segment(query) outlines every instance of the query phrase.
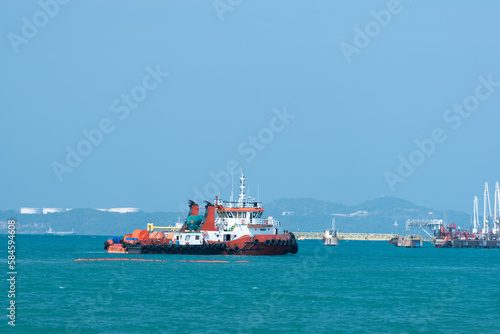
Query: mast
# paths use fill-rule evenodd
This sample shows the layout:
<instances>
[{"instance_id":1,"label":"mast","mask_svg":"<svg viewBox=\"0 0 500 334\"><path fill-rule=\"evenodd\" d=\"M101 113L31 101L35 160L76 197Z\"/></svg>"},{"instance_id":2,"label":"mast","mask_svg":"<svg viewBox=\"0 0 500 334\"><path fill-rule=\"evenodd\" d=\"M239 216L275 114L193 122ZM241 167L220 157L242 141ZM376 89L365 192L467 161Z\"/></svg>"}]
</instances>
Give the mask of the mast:
<instances>
[{"instance_id":1,"label":"mast","mask_svg":"<svg viewBox=\"0 0 500 334\"><path fill-rule=\"evenodd\" d=\"M240 187L239 201L237 202L242 203L244 203L245 197L246 197L245 192L245 188L246 188L244 183L245 179L245 178L242 171L241 172L240 180L240 184L239 189Z\"/></svg>"}]
</instances>

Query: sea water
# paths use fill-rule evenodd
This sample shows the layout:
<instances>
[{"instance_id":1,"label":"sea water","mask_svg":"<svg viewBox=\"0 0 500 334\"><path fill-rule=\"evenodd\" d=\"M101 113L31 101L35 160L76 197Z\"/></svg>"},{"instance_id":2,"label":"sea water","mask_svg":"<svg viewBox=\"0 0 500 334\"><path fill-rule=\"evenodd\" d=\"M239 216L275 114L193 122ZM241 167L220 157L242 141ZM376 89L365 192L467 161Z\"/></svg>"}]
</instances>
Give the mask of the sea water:
<instances>
[{"instance_id":1,"label":"sea water","mask_svg":"<svg viewBox=\"0 0 500 334\"><path fill-rule=\"evenodd\" d=\"M428 242L420 249L399 248L380 241L340 241L339 246L329 247L316 240L299 241L299 254L279 256L207 256L107 254L103 248L104 236L32 236L18 235L16 241L16 327L8 326L8 282L3 280L0 332L33 333L385 333L500 333L500 250L478 249L436 249ZM151 262L137 261L107 261L75 262L74 259L107 258L113 257L168 260ZM0 236L1 269L7 279L7 236ZM224 263L204 262L184 262L180 260L229 261Z\"/></svg>"}]
</instances>

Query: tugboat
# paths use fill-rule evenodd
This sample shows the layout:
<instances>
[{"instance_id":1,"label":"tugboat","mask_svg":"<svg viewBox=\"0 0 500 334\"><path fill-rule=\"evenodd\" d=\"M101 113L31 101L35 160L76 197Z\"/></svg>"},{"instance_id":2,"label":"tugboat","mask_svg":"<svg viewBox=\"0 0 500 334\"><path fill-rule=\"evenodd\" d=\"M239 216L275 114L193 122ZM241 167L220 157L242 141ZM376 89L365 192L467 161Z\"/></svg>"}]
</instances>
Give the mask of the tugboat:
<instances>
[{"instance_id":1,"label":"tugboat","mask_svg":"<svg viewBox=\"0 0 500 334\"><path fill-rule=\"evenodd\" d=\"M200 207L196 202L189 201L190 210L186 220L180 229L160 227L156 227L152 224L148 224L148 230L137 230L132 234L125 235L123 239L116 237L111 238L105 242L104 248L110 253L138 253L161 254L233 255L273 255L296 254L298 250L298 245L293 233L283 230L279 221L275 220L271 217L263 219L264 210L261 203L245 194L245 178L242 172L240 179L240 191L238 201L225 201L216 197L215 204L206 201L204 214L200 214ZM153 231L157 229L166 231Z\"/></svg>"}]
</instances>

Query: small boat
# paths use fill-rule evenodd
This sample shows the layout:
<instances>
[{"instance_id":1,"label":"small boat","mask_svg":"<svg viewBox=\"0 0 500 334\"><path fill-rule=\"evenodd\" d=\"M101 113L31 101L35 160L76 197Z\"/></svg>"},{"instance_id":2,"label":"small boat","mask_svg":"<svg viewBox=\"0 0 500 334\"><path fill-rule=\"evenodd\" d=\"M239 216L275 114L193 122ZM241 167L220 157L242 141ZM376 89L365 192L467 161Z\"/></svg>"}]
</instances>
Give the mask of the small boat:
<instances>
[{"instance_id":1,"label":"small boat","mask_svg":"<svg viewBox=\"0 0 500 334\"><path fill-rule=\"evenodd\" d=\"M401 236L395 237L388 241L388 244L392 244L398 247L415 248L421 248L423 245L423 238L419 235L405 235Z\"/></svg>"},{"instance_id":2,"label":"small boat","mask_svg":"<svg viewBox=\"0 0 500 334\"><path fill-rule=\"evenodd\" d=\"M337 246L339 243L338 236L338 232L335 228L335 218L332 218L332 228L330 229L325 230L323 237L323 243L328 246Z\"/></svg>"},{"instance_id":3,"label":"small boat","mask_svg":"<svg viewBox=\"0 0 500 334\"><path fill-rule=\"evenodd\" d=\"M58 232L54 231L53 230L49 224L49 228L46 232L46 234L53 235L57 235L61 236L72 235L76 234L73 229L70 231L62 231Z\"/></svg>"}]
</instances>

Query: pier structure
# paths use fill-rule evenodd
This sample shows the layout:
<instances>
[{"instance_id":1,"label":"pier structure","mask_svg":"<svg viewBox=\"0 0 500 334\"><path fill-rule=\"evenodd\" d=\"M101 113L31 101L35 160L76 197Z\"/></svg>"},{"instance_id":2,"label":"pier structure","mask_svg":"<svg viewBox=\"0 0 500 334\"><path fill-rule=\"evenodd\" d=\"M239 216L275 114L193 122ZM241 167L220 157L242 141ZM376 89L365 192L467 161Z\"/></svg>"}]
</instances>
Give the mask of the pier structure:
<instances>
[{"instance_id":1,"label":"pier structure","mask_svg":"<svg viewBox=\"0 0 500 334\"><path fill-rule=\"evenodd\" d=\"M394 234L388 234L366 233L338 233L337 235L339 240L349 240L384 241L390 240L398 235ZM324 233L320 232L294 232L295 237L300 240L313 239L323 239Z\"/></svg>"}]
</instances>

